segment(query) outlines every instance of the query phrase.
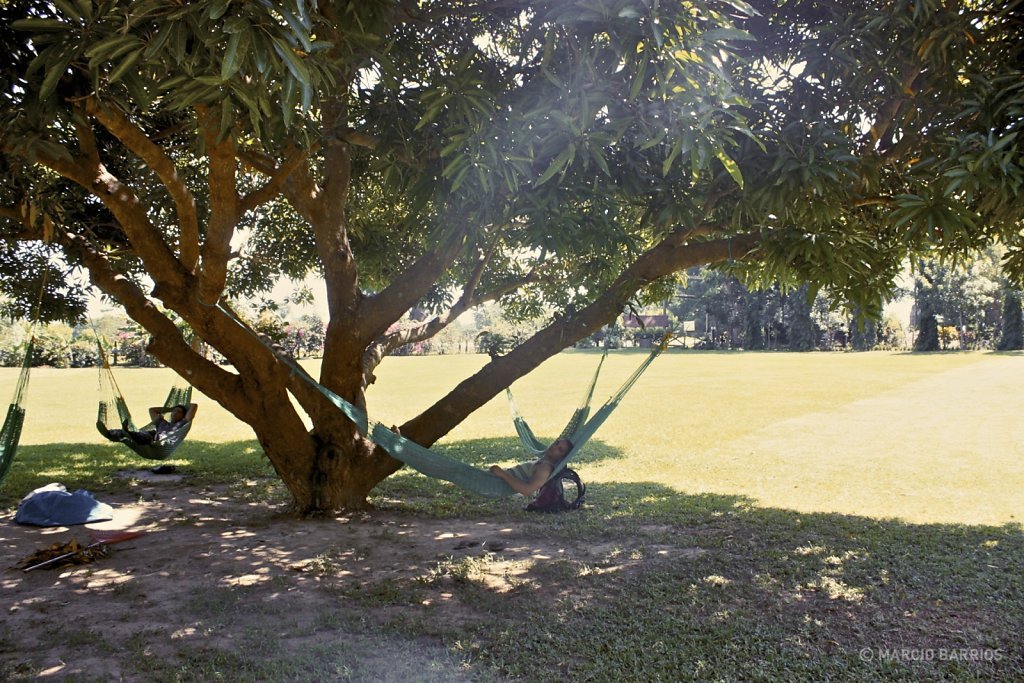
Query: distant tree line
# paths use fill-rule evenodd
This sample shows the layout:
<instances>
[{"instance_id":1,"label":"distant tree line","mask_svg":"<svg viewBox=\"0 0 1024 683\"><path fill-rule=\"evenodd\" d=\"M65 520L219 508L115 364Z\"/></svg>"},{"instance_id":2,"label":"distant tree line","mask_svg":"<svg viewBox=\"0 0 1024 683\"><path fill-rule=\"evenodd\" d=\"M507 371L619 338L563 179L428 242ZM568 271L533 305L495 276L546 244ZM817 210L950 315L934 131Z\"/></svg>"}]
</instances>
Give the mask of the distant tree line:
<instances>
[{"instance_id":1,"label":"distant tree line","mask_svg":"<svg viewBox=\"0 0 1024 683\"><path fill-rule=\"evenodd\" d=\"M35 338L32 365L60 368L96 367L101 361L98 339L102 341L102 351L112 365L143 367L154 367L160 364L145 350L151 338L144 329L123 315L109 314L75 326L60 323L32 326L23 320L15 321L0 319L0 366L8 367L21 365L29 335ZM325 333L323 321L317 315L303 315L291 320L285 318L282 308L263 305L248 313L241 313L244 320L269 341L279 346L296 358L316 356L322 353ZM214 360L224 362L213 350L204 350Z\"/></svg>"},{"instance_id":2,"label":"distant tree line","mask_svg":"<svg viewBox=\"0 0 1024 683\"><path fill-rule=\"evenodd\" d=\"M893 315L875 321L861 317L858 311L835 305L827 290L811 294L807 287L752 289L723 269L692 268L672 299L660 305L654 326L618 325L582 341L577 346L648 346L668 330L680 333L688 321L692 326L685 334L695 348L805 351L842 349L861 350L911 349L918 351L981 349L1015 350L1024 348L1021 291L1011 286L1000 269L999 253L991 249L968 263L955 265L922 259L913 264L912 283L903 291L894 292L894 299L909 297L912 301L910 328ZM158 364L146 351L149 334L124 315L109 314L83 324L52 323L30 329L36 340L32 365L62 368L89 367L100 363L98 337L111 364L149 368ZM480 307L461 325L454 325L432 339L401 346L394 355L471 353L501 356L534 333L536 324L525 315L512 320L495 305ZM239 315L268 341L299 359L322 354L325 336L324 322L316 315L289 316L288 306L262 299ZM0 320L0 366L20 366L30 326L25 321ZM224 362L214 350L205 350L213 360ZM415 308L407 324L417 324Z\"/></svg>"},{"instance_id":3,"label":"distant tree line","mask_svg":"<svg viewBox=\"0 0 1024 683\"><path fill-rule=\"evenodd\" d=\"M803 351L848 348L859 350L904 348L906 331L902 322L892 315L876 321L861 317L858 311L836 307L826 291L810 292L807 286L787 290L778 286L754 290L747 288L739 279L723 271L702 268L690 271L685 285L679 288L677 298L667 306L681 328L688 321L693 325L689 333L696 348Z\"/></svg>"},{"instance_id":4,"label":"distant tree line","mask_svg":"<svg viewBox=\"0 0 1024 683\"><path fill-rule=\"evenodd\" d=\"M811 295L806 286L785 291L777 286L753 291L726 271L706 268L691 269L673 301L665 305L679 325L692 320L698 348L783 349L797 351L843 348L857 350L912 348L918 351L962 349L1022 349L1022 316L1021 291L1011 286L1000 267L1000 253L993 249L977 255L970 262L955 264L923 259L913 262L911 283L905 290L893 292L893 301L908 298L912 301L909 329L893 315L877 320L867 319L857 311L837 305L825 289Z\"/></svg>"}]
</instances>

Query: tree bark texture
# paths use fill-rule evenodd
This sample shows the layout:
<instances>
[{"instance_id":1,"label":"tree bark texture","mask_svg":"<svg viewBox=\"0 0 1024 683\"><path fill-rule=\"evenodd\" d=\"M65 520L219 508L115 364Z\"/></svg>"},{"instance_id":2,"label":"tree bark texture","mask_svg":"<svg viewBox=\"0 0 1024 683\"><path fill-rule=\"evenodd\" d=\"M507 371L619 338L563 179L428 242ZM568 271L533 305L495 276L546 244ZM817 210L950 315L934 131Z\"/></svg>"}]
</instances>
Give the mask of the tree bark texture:
<instances>
[{"instance_id":1,"label":"tree bark texture","mask_svg":"<svg viewBox=\"0 0 1024 683\"><path fill-rule=\"evenodd\" d=\"M80 150L69 156L38 156L36 161L92 193L112 215L155 285L147 295L135 281L121 274L102 249L75 230L65 230L56 239L86 267L94 285L124 306L127 314L153 336L148 350L205 395L251 426L263 450L294 499L295 508L302 513L365 507L372 488L402 465L370 442L314 387L297 375L223 303L232 236L237 231L241 214L282 193L310 227L326 275L329 315L320 383L365 410L365 389L378 362L395 342L385 332L460 258L474 259L465 291L453 309L464 310L485 298L475 291L488 258L465 244L472 225L456 225L445 238L434 242L383 290L369 295L359 288L357 264L349 242L346 204L350 181L351 150L341 134L329 135L318 161L327 172L320 171L306 153L289 148L279 160L237 148L231 138L220 135L215 118L197 107L197 134L204 138L210 211L201 225L193 196L173 162L128 115L90 100L84 108ZM402 434L428 448L511 383L539 366L543 361L613 321L637 289L682 268L742 256L757 246L758 235L690 243L695 229L677 231L641 255L590 305L553 323L504 357L497 357L421 414L400 425ZM176 226L157 225L140 192L113 174L105 165L92 130L113 136L161 180L175 210ZM199 356L156 301L188 323L194 333L229 360L230 370ZM334 132L346 129L343 103L325 106L324 127ZM265 185L242 195L238 175L243 166L266 177ZM452 316L437 318L422 329L433 333L455 320ZM289 398L293 394L313 425L310 430Z\"/></svg>"}]
</instances>

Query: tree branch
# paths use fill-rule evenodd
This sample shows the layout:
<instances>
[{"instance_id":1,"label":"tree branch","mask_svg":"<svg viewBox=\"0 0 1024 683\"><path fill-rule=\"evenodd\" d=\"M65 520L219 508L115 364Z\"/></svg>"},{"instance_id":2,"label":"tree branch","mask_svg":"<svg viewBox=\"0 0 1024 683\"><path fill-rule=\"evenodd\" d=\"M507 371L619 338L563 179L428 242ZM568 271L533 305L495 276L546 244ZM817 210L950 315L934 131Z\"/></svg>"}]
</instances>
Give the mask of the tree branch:
<instances>
[{"instance_id":1,"label":"tree branch","mask_svg":"<svg viewBox=\"0 0 1024 683\"><path fill-rule=\"evenodd\" d=\"M527 374L553 355L615 320L635 291L646 284L689 267L719 262L729 259L740 260L751 257L761 242L761 233L747 233L729 238L692 243L674 244L666 239L643 254L618 277L594 302L572 315L557 320L506 355L494 359L475 374L462 382L448 394L415 418L402 425L402 432L419 443L429 446L517 379Z\"/></svg>"},{"instance_id":2,"label":"tree branch","mask_svg":"<svg viewBox=\"0 0 1024 683\"><path fill-rule=\"evenodd\" d=\"M398 319L418 301L443 271L451 265L462 250L464 238L470 228L464 224L435 248L424 253L398 277L377 295L367 298L364 302L365 314L363 329L371 339L383 333L389 324Z\"/></svg>"},{"instance_id":3,"label":"tree branch","mask_svg":"<svg viewBox=\"0 0 1024 683\"><path fill-rule=\"evenodd\" d=\"M91 115L155 173L167 189L175 205L179 226L179 250L182 263L186 270L194 271L199 259L199 230L195 199L179 173L179 169L163 150L150 139L142 129L116 108L105 106L92 96L86 102L87 112ZM99 162L98 152L95 161Z\"/></svg>"},{"instance_id":4,"label":"tree branch","mask_svg":"<svg viewBox=\"0 0 1024 683\"><path fill-rule=\"evenodd\" d=\"M205 394L216 400L222 400L238 390L240 377L226 371L194 351L185 340L175 324L157 308L134 282L114 270L105 256L96 250L84 237L65 231L59 234L59 239L68 250L78 255L88 271L92 283L123 306L130 317L150 333L152 337L148 350Z\"/></svg>"},{"instance_id":5,"label":"tree branch","mask_svg":"<svg viewBox=\"0 0 1024 683\"><path fill-rule=\"evenodd\" d=\"M895 132L894 123L903 107L910 101L909 99L917 94L914 84L924 67L920 64L905 65L901 77L901 91L900 96L891 98L879 109L874 122L862 141L866 144L878 149L883 156L891 143Z\"/></svg>"},{"instance_id":6,"label":"tree branch","mask_svg":"<svg viewBox=\"0 0 1024 683\"><path fill-rule=\"evenodd\" d=\"M422 324L383 335L370 344L364 353L362 362L363 388L375 382L374 370L387 355L402 346L431 338L450 325L462 314L483 302L497 298L507 291L513 291L527 283L530 278L524 278L513 283L508 283L507 287L494 292L492 296L476 294L476 290L490 260L490 254L481 250L478 259L458 301L443 315L439 315Z\"/></svg>"},{"instance_id":7,"label":"tree branch","mask_svg":"<svg viewBox=\"0 0 1024 683\"><path fill-rule=\"evenodd\" d=\"M219 120L203 107L198 107L198 112L206 150L209 160L209 187L211 211L205 241L201 250L202 263L199 284L199 295L201 302L212 303L220 299L226 282L228 261L230 257L230 242L239 218L239 197L237 191L237 177L235 145L232 136L220 136Z\"/></svg>"},{"instance_id":8,"label":"tree branch","mask_svg":"<svg viewBox=\"0 0 1024 683\"><path fill-rule=\"evenodd\" d=\"M269 201L280 194L293 171L301 164L308 159L308 151L292 149L281 164L277 166L269 174L269 179L264 185L243 197L239 204L239 216L252 210Z\"/></svg>"},{"instance_id":9,"label":"tree branch","mask_svg":"<svg viewBox=\"0 0 1024 683\"><path fill-rule=\"evenodd\" d=\"M43 231L35 227L31 218L31 205L27 202L21 202L12 206L0 206L0 217L8 219L12 222L18 224L21 228L19 231L10 233L4 236L15 240L42 240L44 237Z\"/></svg>"},{"instance_id":10,"label":"tree branch","mask_svg":"<svg viewBox=\"0 0 1024 683\"><path fill-rule=\"evenodd\" d=\"M74 124L79 144L79 149L85 158L95 165L99 165L101 162L99 150L97 145L94 131L92 127L88 122L88 113L87 108L80 103L76 103L74 107L75 111L80 115L81 120L75 119Z\"/></svg>"},{"instance_id":11,"label":"tree branch","mask_svg":"<svg viewBox=\"0 0 1024 683\"><path fill-rule=\"evenodd\" d=\"M35 150L34 155L35 162L65 178L78 184L98 198L117 220L131 243L134 252L144 263L147 271L156 282L163 281L180 285L186 273L179 262L150 221L146 209L131 189L114 176L101 164L96 164L81 158L76 159L69 155L55 156L41 150ZM11 155L15 152L6 145L3 152Z\"/></svg>"}]
</instances>

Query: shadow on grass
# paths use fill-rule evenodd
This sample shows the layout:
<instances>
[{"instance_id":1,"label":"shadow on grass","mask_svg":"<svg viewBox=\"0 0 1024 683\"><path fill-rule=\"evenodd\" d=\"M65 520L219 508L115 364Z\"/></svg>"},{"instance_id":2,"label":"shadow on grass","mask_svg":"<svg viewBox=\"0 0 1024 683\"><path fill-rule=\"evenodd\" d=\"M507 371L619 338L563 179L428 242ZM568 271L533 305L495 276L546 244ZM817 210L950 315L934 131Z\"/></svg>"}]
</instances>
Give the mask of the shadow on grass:
<instances>
[{"instance_id":1,"label":"shadow on grass","mask_svg":"<svg viewBox=\"0 0 1024 683\"><path fill-rule=\"evenodd\" d=\"M183 444L167 461L155 461L141 458L125 447L104 443L63 443L43 445L20 446L8 477L0 490L0 508L16 504L25 493L55 481L64 484L70 490L81 488L99 490L117 485L118 473L124 470L145 469L162 464L171 464L187 472L194 484L229 484L243 478L276 477L272 467L255 440L214 443L191 440ZM524 462L536 459L522 448L515 437L470 440L434 447L437 452L477 467L485 468L494 463ZM574 466L620 456L619 452L596 439L591 439L580 454L573 460ZM432 482L409 468L403 468L396 477L414 476L425 480L424 485L429 487Z\"/></svg>"},{"instance_id":2,"label":"shadow on grass","mask_svg":"<svg viewBox=\"0 0 1024 683\"><path fill-rule=\"evenodd\" d=\"M489 553L483 534L471 545L463 538L450 541L447 558L419 582L386 582L374 589L345 592L368 608L444 600L472 610L450 631L424 615L415 627L454 642L478 644L472 655L483 664L517 680L541 680L552 671L581 680L619 680L626 672L631 680L1022 680L1024 659L1018 635L1024 623L1024 536L1019 524L989 527L942 524L917 524L837 514L812 514L758 507L745 497L708 494L690 495L653 483L603 483L592 486L582 512L545 517L521 511L524 500L483 502L459 497L444 486L423 489L396 478L391 496L383 495L382 506L456 519L482 517L487 507L526 540Z\"/></svg>"},{"instance_id":3,"label":"shadow on grass","mask_svg":"<svg viewBox=\"0 0 1024 683\"><path fill-rule=\"evenodd\" d=\"M648 481L592 484L582 511L553 516L525 513L523 498L487 500L405 470L383 482L372 496L378 510L361 519L271 523L272 516L252 507L168 521L167 530L189 540L193 557L202 557L210 577L173 614L154 614L124 654L110 644L125 673L197 680L215 672L230 680L351 677L376 680L393 663L380 658L380 646L413 664L440 667L435 677L415 668L399 669L414 680L444 680L455 672L469 680L871 680L1021 680L1024 667L1019 635L1024 619L1024 536L1019 525L996 527L908 523L837 514L812 514L759 507L743 496L688 493ZM198 478L273 477L253 441L217 445L193 442L177 461ZM104 445L60 445L66 475L113 485L117 469L149 465ZM142 571L125 576L117 591L97 597L97 609L146 612L145 595L159 575ZM468 441L440 449L475 465L507 459L516 444L511 438ZM18 487L33 487L53 480L46 472L56 447L28 447L19 457ZM76 625L56 624L48 642L69 662L84 655L70 646ZM16 584L11 578L10 591L27 604L51 582ZM576 464L619 456L596 440ZM302 525L323 525L322 547L310 547ZM247 585L228 579L259 576L267 584ZM429 662L412 654L425 644L431 645ZM141 656L157 645L167 649L161 658ZM230 637L207 640L206 632Z\"/></svg>"},{"instance_id":4,"label":"shadow on grass","mask_svg":"<svg viewBox=\"0 0 1024 683\"><path fill-rule=\"evenodd\" d=\"M148 469L161 464L171 464L187 472L193 484L230 484L246 478L275 477L273 470L255 440L221 443L190 441L182 445L169 460L157 461L141 458L125 447L110 443L67 443L20 446L11 468L0 489L0 508L14 507L27 492L54 482L65 484L68 490L84 489L94 492L124 488L124 478L118 474L126 470Z\"/></svg>"}]
</instances>

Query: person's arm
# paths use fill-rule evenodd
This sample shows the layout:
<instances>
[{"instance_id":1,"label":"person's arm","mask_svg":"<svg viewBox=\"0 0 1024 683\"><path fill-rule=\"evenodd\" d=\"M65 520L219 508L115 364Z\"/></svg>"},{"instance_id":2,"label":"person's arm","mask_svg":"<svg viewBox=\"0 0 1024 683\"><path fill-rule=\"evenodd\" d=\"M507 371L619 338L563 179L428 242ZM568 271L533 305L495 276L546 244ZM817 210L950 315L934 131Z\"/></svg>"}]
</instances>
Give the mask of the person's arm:
<instances>
[{"instance_id":1,"label":"person's arm","mask_svg":"<svg viewBox=\"0 0 1024 683\"><path fill-rule=\"evenodd\" d=\"M168 409L161 406L155 406L149 408L150 421L155 425L162 417L163 413L167 411Z\"/></svg>"},{"instance_id":2,"label":"person's arm","mask_svg":"<svg viewBox=\"0 0 1024 683\"><path fill-rule=\"evenodd\" d=\"M190 403L183 419L184 421L191 422L194 418L196 414L198 407L196 403Z\"/></svg>"},{"instance_id":3,"label":"person's arm","mask_svg":"<svg viewBox=\"0 0 1024 683\"><path fill-rule=\"evenodd\" d=\"M531 475L528 480L524 481L511 474L503 468L497 465L491 466L489 471L503 480L515 491L524 495L531 495L537 491L547 480L551 473L551 467L545 463L541 462L534 465L531 471Z\"/></svg>"}]
</instances>

